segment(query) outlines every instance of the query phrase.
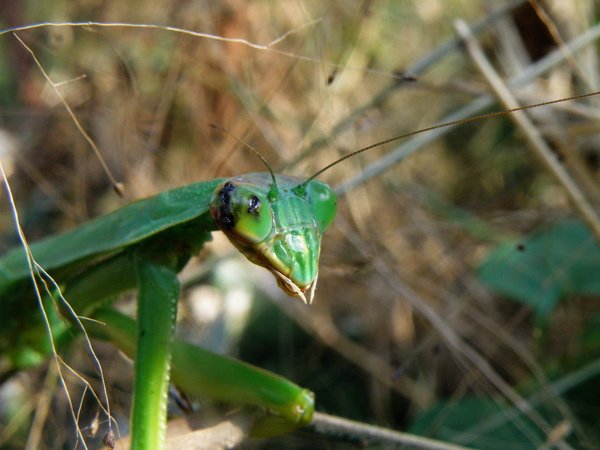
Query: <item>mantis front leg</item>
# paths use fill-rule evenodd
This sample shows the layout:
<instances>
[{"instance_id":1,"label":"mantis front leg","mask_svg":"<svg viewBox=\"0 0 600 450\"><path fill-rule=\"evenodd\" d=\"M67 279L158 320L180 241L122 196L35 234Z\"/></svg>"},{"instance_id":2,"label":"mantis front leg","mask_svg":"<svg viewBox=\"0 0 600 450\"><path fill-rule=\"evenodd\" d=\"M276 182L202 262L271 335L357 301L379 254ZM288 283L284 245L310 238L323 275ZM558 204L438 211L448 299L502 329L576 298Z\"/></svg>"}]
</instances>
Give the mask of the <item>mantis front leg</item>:
<instances>
[{"instance_id":1,"label":"mantis front leg","mask_svg":"<svg viewBox=\"0 0 600 450\"><path fill-rule=\"evenodd\" d=\"M314 408L314 397L312 393L277 375L234 359L218 355L182 341L170 341L175 322L179 286L175 275L177 263L167 262L168 255L162 254L162 263L156 260L157 251L140 248L132 252L124 252L97 265L69 281L67 293L70 303L79 314L88 315L96 319L86 323L86 329L91 335L111 342L135 361L135 381L133 406L131 420L133 448L161 448L164 436L166 397L166 390L172 348L172 382L193 397L209 397L215 400L257 408L260 417L251 429L254 436L271 436L293 430L310 422ZM138 287L138 322L102 304L119 293Z\"/></svg>"},{"instance_id":2,"label":"mantis front leg","mask_svg":"<svg viewBox=\"0 0 600 450\"><path fill-rule=\"evenodd\" d=\"M171 346L177 313L177 306L180 289L176 273L167 266L144 257L144 255L136 252L134 256L135 272L138 288L138 308L137 347L134 368L134 392L131 419L132 433L132 449L152 450L162 448L165 436L165 429L171 355Z\"/></svg>"}]
</instances>

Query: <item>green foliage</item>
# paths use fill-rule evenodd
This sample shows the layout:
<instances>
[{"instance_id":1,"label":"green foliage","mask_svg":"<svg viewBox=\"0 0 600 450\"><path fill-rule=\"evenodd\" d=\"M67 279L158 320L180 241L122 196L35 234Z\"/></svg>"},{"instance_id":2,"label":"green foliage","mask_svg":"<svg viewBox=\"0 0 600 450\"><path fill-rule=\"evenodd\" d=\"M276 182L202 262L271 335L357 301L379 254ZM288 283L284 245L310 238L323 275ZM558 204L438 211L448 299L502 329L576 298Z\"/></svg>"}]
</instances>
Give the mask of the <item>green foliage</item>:
<instances>
[{"instance_id":1,"label":"green foliage","mask_svg":"<svg viewBox=\"0 0 600 450\"><path fill-rule=\"evenodd\" d=\"M10 65L5 41L1 41L0 44L0 104L5 105L14 105L17 91L16 82L13 71L10 70Z\"/></svg>"},{"instance_id":2,"label":"green foliage","mask_svg":"<svg viewBox=\"0 0 600 450\"><path fill-rule=\"evenodd\" d=\"M586 355L586 359L600 356L600 313L596 313L588 319L585 329L582 331L580 344L583 350L582 354Z\"/></svg>"},{"instance_id":3,"label":"green foliage","mask_svg":"<svg viewBox=\"0 0 600 450\"><path fill-rule=\"evenodd\" d=\"M478 273L479 279L497 293L529 306L535 314L539 322L545 323L560 300L573 296L587 296L600 295L600 247L584 224L577 221L564 221L543 230L532 233L521 240L501 245L494 250L479 267Z\"/></svg>"},{"instance_id":4,"label":"green foliage","mask_svg":"<svg viewBox=\"0 0 600 450\"><path fill-rule=\"evenodd\" d=\"M542 443L544 439L529 420L524 418L508 420L503 406L489 398L477 397L464 397L457 401L449 401L440 403L428 409L416 417L409 431L416 434L425 435L475 448L496 449L511 449L530 448L533 440Z\"/></svg>"}]
</instances>

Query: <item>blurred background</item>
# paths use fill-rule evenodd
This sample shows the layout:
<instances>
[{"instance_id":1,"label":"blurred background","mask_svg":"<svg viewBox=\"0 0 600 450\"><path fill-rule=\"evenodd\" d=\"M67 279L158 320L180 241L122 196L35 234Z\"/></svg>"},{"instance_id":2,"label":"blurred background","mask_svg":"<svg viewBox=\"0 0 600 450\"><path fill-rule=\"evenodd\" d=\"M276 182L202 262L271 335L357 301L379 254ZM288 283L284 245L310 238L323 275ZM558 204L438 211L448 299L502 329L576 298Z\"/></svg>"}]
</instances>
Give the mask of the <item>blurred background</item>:
<instances>
[{"instance_id":1,"label":"blurred background","mask_svg":"<svg viewBox=\"0 0 600 450\"><path fill-rule=\"evenodd\" d=\"M359 155L326 172L319 179L348 190L340 197L336 222L324 238L315 303L308 308L280 292L268 271L250 266L218 232L180 276L185 287L177 333L186 339L274 371L315 392L319 411L476 448L598 448L600 441L600 245L570 203L564 189L538 161L508 117L462 125L429 142L402 140ZM143 5L112 0L2 1L0 28L47 22L141 23L183 28L268 46L261 49L153 28L81 26L42 27L19 32L99 149L114 177L124 184L124 201L115 194L106 172L27 50L9 33L0 35L0 156L16 199L22 226L30 241L65 230L137 199L192 182L265 170L256 157L209 124L217 124L257 148L278 172L305 177L352 150L440 122L490 92L486 81L457 42L453 22L460 17L478 30L477 38L503 79L522 79L513 92L524 105L595 91L598 87L597 27L598 4L593 1L339 1L145 0ZM56 374L47 365L6 378L0 388L0 448L21 449L30 438L38 401L45 398L50 408L38 422L39 448L74 448L76 436ZM599 100L593 98L530 111L539 131L547 138L556 158L596 211L600 202ZM131 365L113 349L98 342L113 410L126 433L131 389ZM306 429L277 439L244 443L245 448L351 448L358 443ZM84 397L80 426L96 436L88 442L98 449L106 424L97 423L98 406L88 396ZM4 190L0 196L0 253L18 243ZM94 381L93 368L78 366L84 346L65 349L63 357ZM530 71L554 52L558 61L542 74ZM587 37L589 45L572 54L565 43ZM365 168L373 163L383 168L367 179ZM481 113L504 109L491 100ZM399 151L398 164L381 159Z\"/></svg>"}]
</instances>

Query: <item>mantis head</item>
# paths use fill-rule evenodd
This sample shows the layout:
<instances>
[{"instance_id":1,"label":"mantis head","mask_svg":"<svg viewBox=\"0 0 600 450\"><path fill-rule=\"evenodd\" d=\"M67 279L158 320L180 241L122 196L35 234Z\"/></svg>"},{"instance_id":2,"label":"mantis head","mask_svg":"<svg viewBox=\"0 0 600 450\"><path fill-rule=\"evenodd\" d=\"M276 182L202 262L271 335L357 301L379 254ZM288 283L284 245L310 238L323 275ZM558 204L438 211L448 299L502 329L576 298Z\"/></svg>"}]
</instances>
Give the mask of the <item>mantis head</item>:
<instances>
[{"instance_id":1,"label":"mantis head","mask_svg":"<svg viewBox=\"0 0 600 450\"><path fill-rule=\"evenodd\" d=\"M268 269L274 274L280 287L291 295L299 297L306 303L311 303L313 298L318 276L318 264L322 236L334 219L336 210L336 198L332 189L327 185L316 180L304 183L298 178L279 175L275 177L267 173L252 173L227 180L216 188L211 199L210 212L217 225L237 248L252 262Z\"/></svg>"},{"instance_id":2,"label":"mantis head","mask_svg":"<svg viewBox=\"0 0 600 450\"><path fill-rule=\"evenodd\" d=\"M336 212L336 195L329 186L316 180L321 174L342 162L368 150L409 137L441 128L448 127L492 117L498 117L509 113L551 104L598 95L600 91L519 107L496 113L488 113L473 117L446 122L409 132L372 144L349 153L320 169L306 180L274 174L267 161L251 146L233 136L236 141L245 146L261 159L270 173L253 173L230 179L218 186L212 197L210 211L217 225L237 248L251 261L270 270L276 277L279 285L290 294L302 298L305 303L312 303L318 276L318 262L320 251L321 237L333 220ZM210 125L222 131L227 131L215 125ZM309 296L308 302L305 295L308 290Z\"/></svg>"}]
</instances>

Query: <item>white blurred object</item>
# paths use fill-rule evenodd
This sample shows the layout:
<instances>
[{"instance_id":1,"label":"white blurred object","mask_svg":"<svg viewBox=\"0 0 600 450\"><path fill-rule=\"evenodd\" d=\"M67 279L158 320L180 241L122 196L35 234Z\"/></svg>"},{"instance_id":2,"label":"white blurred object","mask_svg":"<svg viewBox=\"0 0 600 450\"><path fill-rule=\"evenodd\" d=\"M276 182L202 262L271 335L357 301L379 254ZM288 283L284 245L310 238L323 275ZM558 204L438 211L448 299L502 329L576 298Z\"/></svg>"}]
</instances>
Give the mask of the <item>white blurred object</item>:
<instances>
[{"instance_id":1,"label":"white blurred object","mask_svg":"<svg viewBox=\"0 0 600 450\"><path fill-rule=\"evenodd\" d=\"M220 262L214 270L214 286L201 285L190 289L188 299L190 310L195 322L202 328L195 331L195 343L218 353L228 353L235 345L246 324L252 304L254 293L254 285L257 275L253 266L243 259L231 258ZM263 269L256 268L260 273Z\"/></svg>"},{"instance_id":2,"label":"white blurred object","mask_svg":"<svg viewBox=\"0 0 600 450\"><path fill-rule=\"evenodd\" d=\"M0 160L2 163L5 172L8 178L14 170L14 156L17 152L19 148L19 141L12 134L5 130L0 128Z\"/></svg>"}]
</instances>

